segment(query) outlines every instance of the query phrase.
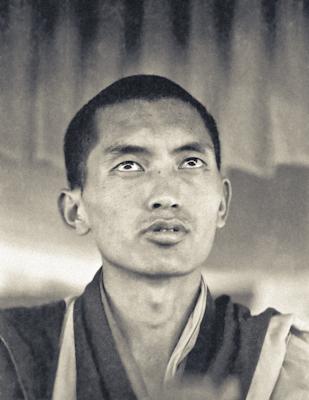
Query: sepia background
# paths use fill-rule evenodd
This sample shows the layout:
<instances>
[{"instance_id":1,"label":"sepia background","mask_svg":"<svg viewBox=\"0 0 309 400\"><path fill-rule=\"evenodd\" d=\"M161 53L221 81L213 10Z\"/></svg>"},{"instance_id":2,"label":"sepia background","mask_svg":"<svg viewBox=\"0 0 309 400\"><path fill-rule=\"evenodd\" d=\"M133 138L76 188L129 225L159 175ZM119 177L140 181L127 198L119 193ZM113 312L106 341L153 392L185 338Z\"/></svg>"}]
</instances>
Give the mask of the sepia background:
<instances>
[{"instance_id":1,"label":"sepia background","mask_svg":"<svg viewBox=\"0 0 309 400\"><path fill-rule=\"evenodd\" d=\"M283 311L296 311L300 316L309 317L309 20L309 0L47 0L0 0L0 7L0 256L0 305L33 304L79 292L100 266L100 259L89 237L81 238L63 226L57 212L57 194L65 184L62 151L62 139L67 124L77 109L101 89L122 76L139 73L152 73L165 76L178 82L204 103L217 120L221 135L224 169L233 182L233 199L229 221L225 229L219 233L207 266L209 285L214 294L229 292L233 298L251 306L256 313L271 304Z\"/></svg>"}]
</instances>

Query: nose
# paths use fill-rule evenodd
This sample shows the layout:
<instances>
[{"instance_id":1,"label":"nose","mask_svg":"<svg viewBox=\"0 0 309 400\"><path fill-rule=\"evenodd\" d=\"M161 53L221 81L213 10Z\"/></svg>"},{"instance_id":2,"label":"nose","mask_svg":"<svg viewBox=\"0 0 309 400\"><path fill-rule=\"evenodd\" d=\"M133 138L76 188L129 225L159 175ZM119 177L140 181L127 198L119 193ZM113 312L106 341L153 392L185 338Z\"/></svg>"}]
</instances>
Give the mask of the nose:
<instances>
[{"instance_id":1,"label":"nose","mask_svg":"<svg viewBox=\"0 0 309 400\"><path fill-rule=\"evenodd\" d=\"M159 209L171 209L169 208L175 209L179 208L179 204L174 197L175 196L167 195L163 195L159 196L155 196L149 200L148 207L150 210Z\"/></svg>"},{"instance_id":2,"label":"nose","mask_svg":"<svg viewBox=\"0 0 309 400\"><path fill-rule=\"evenodd\" d=\"M157 209L176 209L180 208L179 194L177 189L178 185L168 185L166 181L162 180L156 184L152 189L151 193L146 202L147 204L147 208L151 211Z\"/></svg>"},{"instance_id":3,"label":"nose","mask_svg":"<svg viewBox=\"0 0 309 400\"><path fill-rule=\"evenodd\" d=\"M160 168L159 172L150 177L148 183L149 194L146 199L146 206L149 211L158 210L175 210L181 208L180 195L179 188L180 190L180 183L174 175L167 170L165 174Z\"/></svg>"}]
</instances>

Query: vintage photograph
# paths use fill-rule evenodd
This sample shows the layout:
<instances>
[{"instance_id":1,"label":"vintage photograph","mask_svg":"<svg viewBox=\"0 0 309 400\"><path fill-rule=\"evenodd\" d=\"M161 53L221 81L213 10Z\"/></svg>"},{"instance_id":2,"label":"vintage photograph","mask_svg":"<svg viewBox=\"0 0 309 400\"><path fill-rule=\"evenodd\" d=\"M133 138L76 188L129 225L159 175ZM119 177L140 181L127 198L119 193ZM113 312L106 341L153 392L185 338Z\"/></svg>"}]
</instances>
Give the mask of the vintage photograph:
<instances>
[{"instance_id":1,"label":"vintage photograph","mask_svg":"<svg viewBox=\"0 0 309 400\"><path fill-rule=\"evenodd\" d=\"M309 400L309 0L0 0L0 400Z\"/></svg>"}]
</instances>

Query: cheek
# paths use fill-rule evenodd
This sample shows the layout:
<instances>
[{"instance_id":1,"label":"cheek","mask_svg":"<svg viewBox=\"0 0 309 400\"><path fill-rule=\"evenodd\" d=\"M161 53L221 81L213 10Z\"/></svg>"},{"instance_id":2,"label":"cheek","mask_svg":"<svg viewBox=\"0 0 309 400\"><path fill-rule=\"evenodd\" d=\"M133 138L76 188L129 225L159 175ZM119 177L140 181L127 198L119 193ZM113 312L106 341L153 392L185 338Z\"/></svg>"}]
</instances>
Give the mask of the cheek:
<instances>
[{"instance_id":1,"label":"cheek","mask_svg":"<svg viewBox=\"0 0 309 400\"><path fill-rule=\"evenodd\" d=\"M92 199L87 201L87 209L90 225L93 233L101 236L115 236L119 235L124 236L127 231L126 227L132 225L137 216L140 205L138 202L139 196L136 190L136 185L130 188L113 185L108 185L93 193L88 198Z\"/></svg>"},{"instance_id":2,"label":"cheek","mask_svg":"<svg viewBox=\"0 0 309 400\"><path fill-rule=\"evenodd\" d=\"M193 196L193 201L191 209L194 210L195 217L199 230L210 234L212 230L216 228L216 226L221 199L221 197L216 193L211 193L201 193L197 196Z\"/></svg>"},{"instance_id":3,"label":"cheek","mask_svg":"<svg viewBox=\"0 0 309 400\"><path fill-rule=\"evenodd\" d=\"M219 208L221 200L221 197L218 190L207 188L206 189L200 190L195 192L195 194L190 196L195 209L198 210L201 214L215 215Z\"/></svg>"}]
</instances>

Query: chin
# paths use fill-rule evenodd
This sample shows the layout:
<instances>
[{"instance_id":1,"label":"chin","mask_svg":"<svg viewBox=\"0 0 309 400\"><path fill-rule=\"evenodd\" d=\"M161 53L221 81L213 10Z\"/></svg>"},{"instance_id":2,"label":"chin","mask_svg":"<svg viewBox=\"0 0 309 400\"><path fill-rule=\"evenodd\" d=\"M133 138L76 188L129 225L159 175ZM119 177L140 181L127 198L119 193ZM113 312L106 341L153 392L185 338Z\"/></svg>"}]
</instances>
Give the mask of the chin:
<instances>
[{"instance_id":1,"label":"chin","mask_svg":"<svg viewBox=\"0 0 309 400\"><path fill-rule=\"evenodd\" d=\"M184 265L183 263L180 264L166 263L166 259L165 262L155 265L148 264L143 266L145 267L139 269L138 273L151 277L156 278L184 276L189 274L196 270L197 268L191 265L188 269L188 264Z\"/></svg>"},{"instance_id":2,"label":"chin","mask_svg":"<svg viewBox=\"0 0 309 400\"><path fill-rule=\"evenodd\" d=\"M159 270L157 271L146 271L144 272L138 271L138 273L140 276L144 276L146 278L155 280L158 279L165 279L170 278L183 277L189 274L191 272L185 271L173 271Z\"/></svg>"},{"instance_id":3,"label":"chin","mask_svg":"<svg viewBox=\"0 0 309 400\"><path fill-rule=\"evenodd\" d=\"M183 251L176 254L167 253L163 251L157 252L145 252L145 256L141 257L141 252L133 252L127 257L115 258L113 253L110 257L102 257L104 266L104 260L108 261L106 263L127 273L132 273L141 276L152 278L175 277L179 277L188 275L200 268L201 263L196 260L194 260Z\"/></svg>"}]
</instances>

